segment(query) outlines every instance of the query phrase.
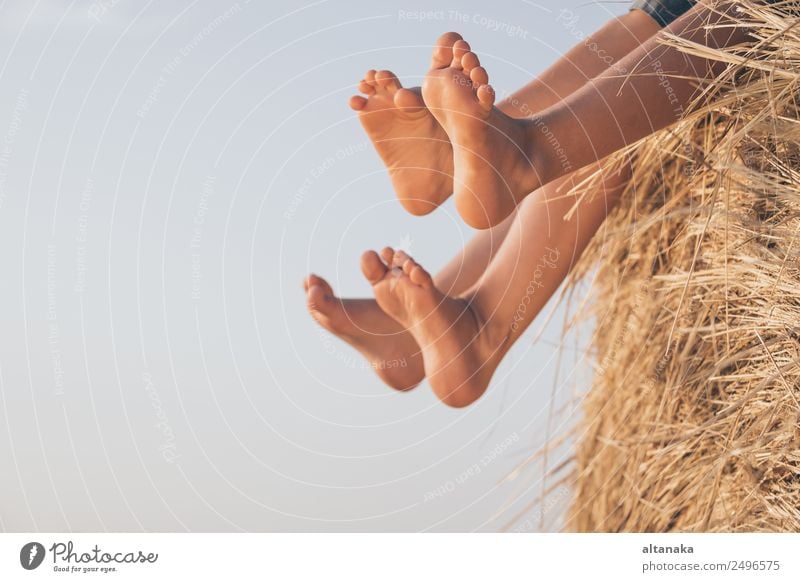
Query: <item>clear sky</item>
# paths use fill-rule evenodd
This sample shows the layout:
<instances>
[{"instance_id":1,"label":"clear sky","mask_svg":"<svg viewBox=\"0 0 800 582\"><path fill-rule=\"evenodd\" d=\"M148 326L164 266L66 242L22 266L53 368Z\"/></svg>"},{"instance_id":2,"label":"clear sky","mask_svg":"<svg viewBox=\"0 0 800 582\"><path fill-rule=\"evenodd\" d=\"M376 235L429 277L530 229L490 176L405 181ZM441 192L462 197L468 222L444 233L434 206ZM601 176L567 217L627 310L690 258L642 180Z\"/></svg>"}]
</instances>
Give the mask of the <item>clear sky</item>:
<instances>
[{"instance_id":1,"label":"clear sky","mask_svg":"<svg viewBox=\"0 0 800 582\"><path fill-rule=\"evenodd\" d=\"M357 265L362 250L400 244L435 271L472 235L449 204L424 219L405 214L346 100L367 68L391 68L408 85L420 84L436 36L455 29L472 42L500 94L519 87L628 4L575 1L444 2L134 1L6 0L0 4L0 299L0 526L1 530L218 531L495 531L524 509L520 529L557 528L568 492L557 488L547 505L536 500L543 489L541 458L506 480L548 437L564 431L568 402L586 386L590 368L575 338L560 349L563 309L535 323L501 366L486 396L466 411L440 405L425 384L408 394L395 394L381 384L354 351L318 328L305 311L301 280L309 270L327 277L344 297L370 293ZM546 463L555 467L569 452L552 451ZM558 19L562 7L578 17Z\"/></svg>"}]
</instances>

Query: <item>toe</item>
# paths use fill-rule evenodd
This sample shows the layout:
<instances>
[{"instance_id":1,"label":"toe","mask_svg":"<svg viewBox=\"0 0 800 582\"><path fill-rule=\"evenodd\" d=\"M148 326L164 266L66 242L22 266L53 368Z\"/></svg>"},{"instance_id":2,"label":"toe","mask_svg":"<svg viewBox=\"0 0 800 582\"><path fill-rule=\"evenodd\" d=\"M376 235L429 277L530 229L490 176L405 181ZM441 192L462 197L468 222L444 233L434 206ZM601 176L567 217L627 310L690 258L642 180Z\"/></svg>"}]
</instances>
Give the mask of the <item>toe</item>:
<instances>
[{"instance_id":1,"label":"toe","mask_svg":"<svg viewBox=\"0 0 800 582\"><path fill-rule=\"evenodd\" d=\"M477 66L471 70L470 75L470 79L475 87L480 87L480 86L488 84L488 74L485 68L481 66Z\"/></svg>"},{"instance_id":2,"label":"toe","mask_svg":"<svg viewBox=\"0 0 800 582\"><path fill-rule=\"evenodd\" d=\"M386 247L382 249L382 250L380 255L386 265L391 266L394 260L394 256L395 250L390 247Z\"/></svg>"},{"instance_id":3,"label":"toe","mask_svg":"<svg viewBox=\"0 0 800 582\"><path fill-rule=\"evenodd\" d=\"M448 32L440 36L437 40L433 53L431 65L430 69L439 69L449 67L453 59L453 47L454 43L462 39L460 34L453 32Z\"/></svg>"},{"instance_id":4,"label":"toe","mask_svg":"<svg viewBox=\"0 0 800 582\"><path fill-rule=\"evenodd\" d=\"M333 291L329 283L324 279L316 275L312 274L305 279L304 284L307 296L307 304L310 311L327 315L329 315L333 306L336 301Z\"/></svg>"},{"instance_id":5,"label":"toe","mask_svg":"<svg viewBox=\"0 0 800 582\"><path fill-rule=\"evenodd\" d=\"M462 56L461 61L461 65L465 73L469 75L471 71L480 65L479 59L475 53L471 52L467 52Z\"/></svg>"},{"instance_id":6,"label":"toe","mask_svg":"<svg viewBox=\"0 0 800 582\"><path fill-rule=\"evenodd\" d=\"M494 103L495 97L495 93L492 87L487 84L483 84L485 85L481 85L477 91L477 97L480 104L487 111L491 110Z\"/></svg>"},{"instance_id":7,"label":"toe","mask_svg":"<svg viewBox=\"0 0 800 582\"><path fill-rule=\"evenodd\" d=\"M380 70L375 75L375 80L378 86L393 92L401 88L401 84L395 74L387 70Z\"/></svg>"},{"instance_id":8,"label":"toe","mask_svg":"<svg viewBox=\"0 0 800 582\"><path fill-rule=\"evenodd\" d=\"M362 93L366 95L372 95L376 92L374 86L369 83L365 80L361 80L358 86L358 90Z\"/></svg>"},{"instance_id":9,"label":"toe","mask_svg":"<svg viewBox=\"0 0 800 582\"><path fill-rule=\"evenodd\" d=\"M453 58L450 66L453 68L460 69L462 68L461 60L464 55L470 51L470 45L466 41L462 40L457 40L453 45L452 54L453 52Z\"/></svg>"},{"instance_id":10,"label":"toe","mask_svg":"<svg viewBox=\"0 0 800 582\"><path fill-rule=\"evenodd\" d=\"M326 295L334 296L334 294L331 285L324 279L314 274L310 274L306 279L305 284L307 292L311 287L318 287L322 289Z\"/></svg>"},{"instance_id":11,"label":"toe","mask_svg":"<svg viewBox=\"0 0 800 582\"><path fill-rule=\"evenodd\" d=\"M325 315L329 312L334 301L334 299L323 286L313 285L309 287L307 294L307 303L309 311L319 313Z\"/></svg>"},{"instance_id":12,"label":"toe","mask_svg":"<svg viewBox=\"0 0 800 582\"><path fill-rule=\"evenodd\" d=\"M389 265L393 268L401 268L410 258L405 251L399 250L394 253L393 262Z\"/></svg>"},{"instance_id":13,"label":"toe","mask_svg":"<svg viewBox=\"0 0 800 582\"><path fill-rule=\"evenodd\" d=\"M374 88L376 87L376 79L375 81L376 71L374 70L368 70L364 76L364 80L366 83Z\"/></svg>"},{"instance_id":14,"label":"toe","mask_svg":"<svg viewBox=\"0 0 800 582\"><path fill-rule=\"evenodd\" d=\"M402 268L403 272L408 276L417 265L414 260L409 258L403 263Z\"/></svg>"},{"instance_id":15,"label":"toe","mask_svg":"<svg viewBox=\"0 0 800 582\"><path fill-rule=\"evenodd\" d=\"M373 251L366 251L361 258L361 268L364 275L371 284L374 285L383 279L387 271L386 265L381 260L377 253Z\"/></svg>"},{"instance_id":16,"label":"toe","mask_svg":"<svg viewBox=\"0 0 800 582\"><path fill-rule=\"evenodd\" d=\"M413 283L427 289L433 287L433 280L429 273L422 267L415 263L410 270L411 271L407 273Z\"/></svg>"},{"instance_id":17,"label":"toe","mask_svg":"<svg viewBox=\"0 0 800 582\"><path fill-rule=\"evenodd\" d=\"M402 88L395 93L394 100L395 106L404 111L409 112L418 111L426 106L419 91Z\"/></svg>"},{"instance_id":18,"label":"toe","mask_svg":"<svg viewBox=\"0 0 800 582\"><path fill-rule=\"evenodd\" d=\"M350 108L356 111L362 110L367 104L367 99L361 96L355 95L350 98L349 103Z\"/></svg>"}]
</instances>

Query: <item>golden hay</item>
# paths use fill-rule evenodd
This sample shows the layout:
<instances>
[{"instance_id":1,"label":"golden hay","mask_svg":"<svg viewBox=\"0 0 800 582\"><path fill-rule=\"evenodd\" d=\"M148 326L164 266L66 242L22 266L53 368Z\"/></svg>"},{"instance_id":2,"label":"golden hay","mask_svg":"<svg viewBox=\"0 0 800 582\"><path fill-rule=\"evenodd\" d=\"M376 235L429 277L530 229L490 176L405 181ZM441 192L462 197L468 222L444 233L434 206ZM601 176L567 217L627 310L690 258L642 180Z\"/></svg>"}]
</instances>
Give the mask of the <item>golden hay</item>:
<instances>
[{"instance_id":1,"label":"golden hay","mask_svg":"<svg viewBox=\"0 0 800 582\"><path fill-rule=\"evenodd\" d=\"M571 286L588 274L596 277L591 315L598 322L594 340L598 364L593 387L586 397L571 480L574 494L566 528L581 531L800 531L800 197L800 125L797 100L800 83L800 21L754 3L746 3L741 19L754 24L756 43L722 52L670 38L665 41L729 65L702 102L680 124L636 144L631 185L572 275Z\"/></svg>"}]
</instances>

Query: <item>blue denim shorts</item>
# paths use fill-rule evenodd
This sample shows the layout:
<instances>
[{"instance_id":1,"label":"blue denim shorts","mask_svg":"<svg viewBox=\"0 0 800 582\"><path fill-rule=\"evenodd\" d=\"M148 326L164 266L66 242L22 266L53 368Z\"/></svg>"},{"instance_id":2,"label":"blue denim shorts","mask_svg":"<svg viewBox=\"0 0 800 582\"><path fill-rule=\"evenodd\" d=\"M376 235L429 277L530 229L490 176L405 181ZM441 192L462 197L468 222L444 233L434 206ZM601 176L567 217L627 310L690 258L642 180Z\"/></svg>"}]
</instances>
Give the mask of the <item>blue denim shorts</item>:
<instances>
[{"instance_id":1,"label":"blue denim shorts","mask_svg":"<svg viewBox=\"0 0 800 582\"><path fill-rule=\"evenodd\" d=\"M636 9L642 10L653 18L660 26L665 27L689 10L696 4L696 0L636 0L632 3L631 10Z\"/></svg>"},{"instance_id":2,"label":"blue denim shorts","mask_svg":"<svg viewBox=\"0 0 800 582\"><path fill-rule=\"evenodd\" d=\"M634 0L630 10L637 9L642 10L658 22L660 26L665 27L689 10L697 3L697 0ZM766 0L766 3L774 2L777 0ZM796 11L791 13L795 14Z\"/></svg>"}]
</instances>

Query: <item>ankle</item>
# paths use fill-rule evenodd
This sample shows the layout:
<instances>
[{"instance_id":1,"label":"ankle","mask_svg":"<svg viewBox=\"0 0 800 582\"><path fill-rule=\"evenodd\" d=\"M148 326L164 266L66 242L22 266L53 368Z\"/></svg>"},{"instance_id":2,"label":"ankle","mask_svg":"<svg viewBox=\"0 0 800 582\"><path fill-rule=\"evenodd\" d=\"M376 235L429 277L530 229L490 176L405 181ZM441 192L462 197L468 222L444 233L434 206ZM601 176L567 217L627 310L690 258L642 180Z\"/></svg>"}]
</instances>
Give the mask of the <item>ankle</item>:
<instances>
[{"instance_id":1,"label":"ankle","mask_svg":"<svg viewBox=\"0 0 800 582\"><path fill-rule=\"evenodd\" d=\"M500 320L496 315L496 309L494 312L482 303L477 289L473 289L463 294L459 299L465 303L465 317L472 317L480 336L484 339L486 344L490 346L494 349L506 342L510 334L508 325Z\"/></svg>"},{"instance_id":2,"label":"ankle","mask_svg":"<svg viewBox=\"0 0 800 582\"><path fill-rule=\"evenodd\" d=\"M549 118L545 115L536 115L520 121L524 125L525 145L524 150L529 159L536 187L541 187L557 179L570 173L576 169L571 163L564 145L551 128Z\"/></svg>"}]
</instances>

